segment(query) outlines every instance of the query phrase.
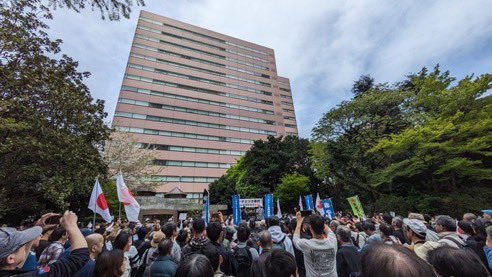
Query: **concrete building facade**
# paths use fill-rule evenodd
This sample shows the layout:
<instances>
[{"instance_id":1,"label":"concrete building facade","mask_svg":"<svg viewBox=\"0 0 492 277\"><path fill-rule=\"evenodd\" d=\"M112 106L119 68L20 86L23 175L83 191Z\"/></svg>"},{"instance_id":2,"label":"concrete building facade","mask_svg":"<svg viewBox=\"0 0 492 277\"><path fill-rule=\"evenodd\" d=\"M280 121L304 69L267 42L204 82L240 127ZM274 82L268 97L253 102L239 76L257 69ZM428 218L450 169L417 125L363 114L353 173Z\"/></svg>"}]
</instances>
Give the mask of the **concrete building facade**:
<instances>
[{"instance_id":1,"label":"concrete building facade","mask_svg":"<svg viewBox=\"0 0 492 277\"><path fill-rule=\"evenodd\" d=\"M289 79L278 76L273 49L265 47L148 12L142 11L139 17L112 125L118 131L131 133L133 138L144 147L151 147L157 150L154 165L161 172L151 178L159 184L155 192L161 195L177 187L187 194L187 198L201 198L202 192L212 182L224 174L251 146L254 140L263 139L270 135L298 135L296 120Z\"/></svg>"}]
</instances>

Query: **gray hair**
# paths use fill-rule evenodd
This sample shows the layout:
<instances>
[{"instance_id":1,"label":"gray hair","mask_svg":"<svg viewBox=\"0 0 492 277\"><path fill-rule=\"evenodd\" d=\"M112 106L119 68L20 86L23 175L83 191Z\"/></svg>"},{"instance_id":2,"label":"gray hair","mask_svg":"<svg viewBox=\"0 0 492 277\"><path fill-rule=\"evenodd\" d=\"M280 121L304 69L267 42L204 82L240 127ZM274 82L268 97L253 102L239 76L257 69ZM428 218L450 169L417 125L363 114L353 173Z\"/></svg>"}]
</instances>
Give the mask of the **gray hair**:
<instances>
[{"instance_id":1,"label":"gray hair","mask_svg":"<svg viewBox=\"0 0 492 277\"><path fill-rule=\"evenodd\" d=\"M267 230L262 230L258 235L259 241L261 245L263 248L267 247L271 245L272 241L271 233Z\"/></svg>"},{"instance_id":2,"label":"gray hair","mask_svg":"<svg viewBox=\"0 0 492 277\"><path fill-rule=\"evenodd\" d=\"M344 226L340 225L342 226L338 226L336 230L336 234L340 241L344 243L352 242L351 241L351 231L348 227Z\"/></svg>"},{"instance_id":3,"label":"gray hair","mask_svg":"<svg viewBox=\"0 0 492 277\"><path fill-rule=\"evenodd\" d=\"M447 231L451 232L455 232L457 228L456 223L454 219L447 215L440 215L436 220L436 225L440 225Z\"/></svg>"},{"instance_id":4,"label":"gray hair","mask_svg":"<svg viewBox=\"0 0 492 277\"><path fill-rule=\"evenodd\" d=\"M463 215L463 219L467 221L473 221L477 219L477 216L475 214L471 213L466 213Z\"/></svg>"},{"instance_id":5,"label":"gray hair","mask_svg":"<svg viewBox=\"0 0 492 277\"><path fill-rule=\"evenodd\" d=\"M329 227L339 228L338 227L340 224L340 222L336 220L332 220L329 224Z\"/></svg>"}]
</instances>

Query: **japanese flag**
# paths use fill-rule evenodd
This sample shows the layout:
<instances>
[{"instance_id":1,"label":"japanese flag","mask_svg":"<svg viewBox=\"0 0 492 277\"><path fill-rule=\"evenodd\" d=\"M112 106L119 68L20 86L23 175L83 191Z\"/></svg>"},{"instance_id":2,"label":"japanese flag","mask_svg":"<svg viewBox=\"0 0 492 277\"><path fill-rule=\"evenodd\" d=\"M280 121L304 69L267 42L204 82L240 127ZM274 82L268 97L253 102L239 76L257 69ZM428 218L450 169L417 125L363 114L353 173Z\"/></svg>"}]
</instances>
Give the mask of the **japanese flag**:
<instances>
[{"instance_id":1,"label":"japanese flag","mask_svg":"<svg viewBox=\"0 0 492 277\"><path fill-rule=\"evenodd\" d=\"M110 222L112 221L112 217L110 214L109 208L101 187L98 180L96 179L89 203L88 208L94 212L102 216L102 217L106 222Z\"/></svg>"},{"instance_id":2,"label":"japanese flag","mask_svg":"<svg viewBox=\"0 0 492 277\"><path fill-rule=\"evenodd\" d=\"M138 222L138 218L140 211L140 206L125 184L123 179L123 175L120 171L117 176L117 192L119 201L124 204L125 211L127 218L130 222Z\"/></svg>"}]
</instances>

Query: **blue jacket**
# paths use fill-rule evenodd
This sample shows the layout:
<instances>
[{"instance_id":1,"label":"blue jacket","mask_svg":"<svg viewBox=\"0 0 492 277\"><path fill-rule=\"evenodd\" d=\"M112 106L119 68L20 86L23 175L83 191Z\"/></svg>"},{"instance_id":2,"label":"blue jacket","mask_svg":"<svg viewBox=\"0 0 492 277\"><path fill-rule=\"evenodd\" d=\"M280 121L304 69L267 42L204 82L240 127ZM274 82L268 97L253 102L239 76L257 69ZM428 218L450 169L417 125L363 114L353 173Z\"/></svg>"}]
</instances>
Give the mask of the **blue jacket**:
<instances>
[{"instance_id":1,"label":"blue jacket","mask_svg":"<svg viewBox=\"0 0 492 277\"><path fill-rule=\"evenodd\" d=\"M172 261L170 256L159 256L152 264L150 268L150 276L157 277L173 277L175 274L177 269L177 265Z\"/></svg>"}]
</instances>

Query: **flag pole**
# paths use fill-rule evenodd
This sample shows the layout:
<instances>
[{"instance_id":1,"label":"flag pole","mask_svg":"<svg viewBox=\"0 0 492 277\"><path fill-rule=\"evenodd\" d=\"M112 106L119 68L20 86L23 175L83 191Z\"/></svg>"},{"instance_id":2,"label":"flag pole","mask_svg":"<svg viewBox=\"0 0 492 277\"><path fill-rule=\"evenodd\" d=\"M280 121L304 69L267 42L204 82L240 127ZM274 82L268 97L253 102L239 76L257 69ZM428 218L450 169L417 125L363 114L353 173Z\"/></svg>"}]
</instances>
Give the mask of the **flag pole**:
<instances>
[{"instance_id":1,"label":"flag pole","mask_svg":"<svg viewBox=\"0 0 492 277\"><path fill-rule=\"evenodd\" d=\"M99 183L97 177L96 179L96 200L94 204L94 209L93 214L94 212L93 221L93 230L95 230L96 215L97 207L97 201L98 189L98 185L97 187L98 183Z\"/></svg>"}]
</instances>

